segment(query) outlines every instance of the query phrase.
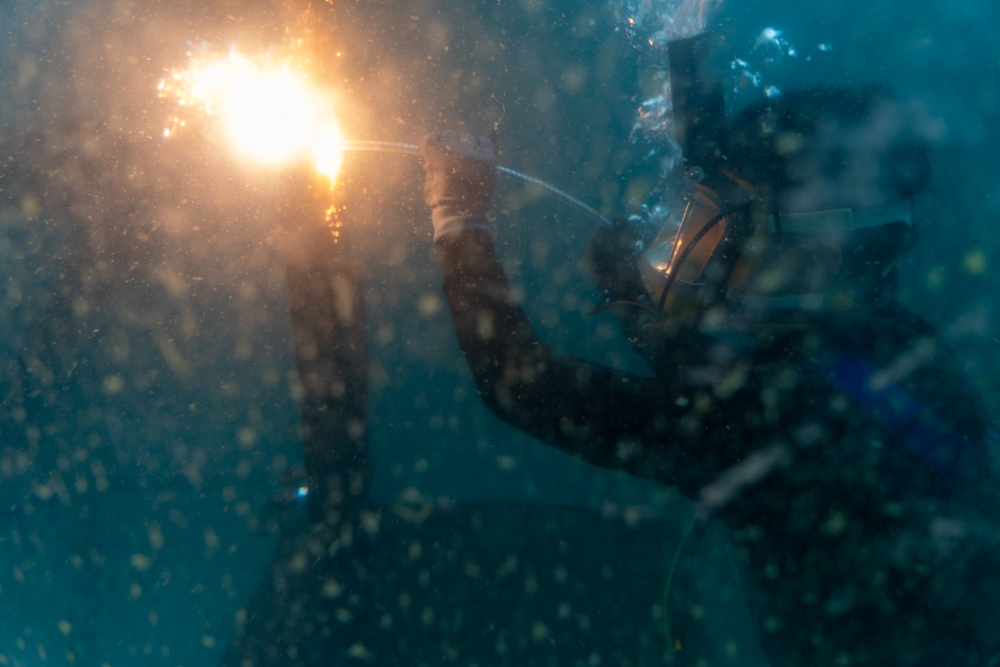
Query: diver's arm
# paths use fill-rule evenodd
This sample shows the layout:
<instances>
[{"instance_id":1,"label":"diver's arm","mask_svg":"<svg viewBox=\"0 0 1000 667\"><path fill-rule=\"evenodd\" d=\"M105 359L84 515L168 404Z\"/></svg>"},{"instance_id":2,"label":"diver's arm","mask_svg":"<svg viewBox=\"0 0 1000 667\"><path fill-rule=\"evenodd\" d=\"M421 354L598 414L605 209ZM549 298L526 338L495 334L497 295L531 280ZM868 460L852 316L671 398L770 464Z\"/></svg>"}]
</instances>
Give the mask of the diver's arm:
<instances>
[{"instance_id":1,"label":"diver's arm","mask_svg":"<svg viewBox=\"0 0 1000 667\"><path fill-rule=\"evenodd\" d=\"M473 375L481 398L495 415L519 429L563 451L598 466L665 480L669 479L672 453L667 446L672 401L660 380L622 372L576 359L557 356L539 341L523 310L512 300L505 275L488 232L475 228L437 240L444 267L444 291L448 300L458 341Z\"/></svg>"},{"instance_id":2,"label":"diver's arm","mask_svg":"<svg viewBox=\"0 0 1000 667\"><path fill-rule=\"evenodd\" d=\"M668 457L677 456L677 447L667 447L668 427L676 430L665 388L658 379L627 374L579 360L554 356L538 339L521 308L512 300L506 278L489 235L487 220L495 188L497 152L495 137L474 136L447 131L428 134L419 145L426 177L424 195L431 214L435 242L443 258L444 290L448 299L458 340L485 404L502 419L525 432L589 463L671 482L674 473L688 466L668 464Z\"/></svg>"}]
</instances>

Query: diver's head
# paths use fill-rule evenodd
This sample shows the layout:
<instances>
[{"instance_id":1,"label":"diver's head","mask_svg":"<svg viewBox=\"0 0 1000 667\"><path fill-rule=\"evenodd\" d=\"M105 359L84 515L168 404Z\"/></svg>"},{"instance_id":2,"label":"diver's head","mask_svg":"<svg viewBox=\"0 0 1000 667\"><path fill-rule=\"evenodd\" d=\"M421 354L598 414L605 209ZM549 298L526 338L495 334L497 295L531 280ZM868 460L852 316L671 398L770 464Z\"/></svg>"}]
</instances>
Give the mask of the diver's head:
<instances>
[{"instance_id":1,"label":"diver's head","mask_svg":"<svg viewBox=\"0 0 1000 667\"><path fill-rule=\"evenodd\" d=\"M795 92L751 106L730 120L720 142L721 153L706 179L691 192L677 232L657 239L647 253L646 276L666 309L700 307L728 299L797 307L835 303L848 306L879 301L891 284L893 262L915 242L910 203L931 178L927 136L916 114L894 99L886 88L871 87L862 89L820 88Z\"/></svg>"}]
</instances>

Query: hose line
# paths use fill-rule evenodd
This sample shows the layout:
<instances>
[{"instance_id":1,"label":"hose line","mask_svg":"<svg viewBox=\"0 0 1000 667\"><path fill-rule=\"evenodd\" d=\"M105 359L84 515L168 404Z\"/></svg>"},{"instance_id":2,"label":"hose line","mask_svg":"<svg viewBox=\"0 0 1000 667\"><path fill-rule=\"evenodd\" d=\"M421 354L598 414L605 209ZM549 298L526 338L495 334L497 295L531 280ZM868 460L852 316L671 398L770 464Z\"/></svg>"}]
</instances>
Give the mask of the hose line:
<instances>
[{"instance_id":1,"label":"hose line","mask_svg":"<svg viewBox=\"0 0 1000 667\"><path fill-rule=\"evenodd\" d=\"M605 225L611 225L610 221L595 209L587 204L550 184L534 177L502 166L497 166L498 171L521 182L539 187L549 195L576 209L595 221ZM359 140L343 141L339 146L343 151L364 152L384 152L413 155L419 155L419 149L417 145L395 142Z\"/></svg>"}]
</instances>

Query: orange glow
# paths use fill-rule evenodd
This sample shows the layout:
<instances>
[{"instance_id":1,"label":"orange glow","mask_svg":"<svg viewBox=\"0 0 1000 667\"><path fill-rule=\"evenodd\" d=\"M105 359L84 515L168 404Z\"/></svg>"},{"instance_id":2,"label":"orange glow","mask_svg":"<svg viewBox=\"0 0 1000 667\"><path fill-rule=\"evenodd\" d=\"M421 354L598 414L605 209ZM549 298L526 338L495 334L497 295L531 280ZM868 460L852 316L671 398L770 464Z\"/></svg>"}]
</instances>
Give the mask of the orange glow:
<instances>
[{"instance_id":1,"label":"orange glow","mask_svg":"<svg viewBox=\"0 0 1000 667\"><path fill-rule=\"evenodd\" d=\"M176 72L159 84L161 97L174 97L179 107L194 107L216 120L235 151L246 158L265 165L278 165L308 159L333 185L342 164L342 135L334 111L333 98L310 85L306 76L287 65L255 62L233 51L227 57L210 62L194 63L189 69ZM163 132L168 137L189 122L178 115Z\"/></svg>"}]
</instances>

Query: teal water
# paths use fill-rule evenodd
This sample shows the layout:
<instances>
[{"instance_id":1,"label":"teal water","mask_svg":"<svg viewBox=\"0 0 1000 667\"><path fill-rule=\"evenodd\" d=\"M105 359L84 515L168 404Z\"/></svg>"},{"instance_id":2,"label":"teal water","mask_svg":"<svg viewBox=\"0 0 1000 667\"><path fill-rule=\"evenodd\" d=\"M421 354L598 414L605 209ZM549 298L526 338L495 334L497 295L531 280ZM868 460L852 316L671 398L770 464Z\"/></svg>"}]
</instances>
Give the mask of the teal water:
<instances>
[{"instance_id":1,"label":"teal water","mask_svg":"<svg viewBox=\"0 0 1000 667\"><path fill-rule=\"evenodd\" d=\"M285 267L278 226L285 197L273 174L247 169L219 138L197 128L170 142L161 137L171 106L157 96L156 84L201 44L251 51L286 44L286 25L299 30L306 2L0 1L0 255L4 272L0 300L0 501L0 665L219 665L277 553L302 519L302 508L274 510L287 470L304 464ZM691 507L672 490L572 462L497 421L482 407L452 335L421 195L422 172L410 155L349 154L342 174L343 234L335 252L363 266L372 507L360 530L368 547L365 586L334 596L333 616L308 616L340 637L336 664L663 665L663 584ZM313 5L312 34L325 35L321 78L338 92L350 138L413 143L433 128L489 131L498 118L505 165L555 184L609 216L635 214L664 183L658 145L633 131L639 106L662 92L663 51L656 44L669 3L548 0L404 1L338 0ZM887 83L924 109L935 137L933 186L915 205L923 240L901 265L901 299L942 329L992 414L1000 414L997 298L1000 188L994 157L1000 133L1000 54L995 46L999 9L993 0L815 4L753 1L721 4L704 22L726 45L715 54L734 111L765 94L818 82L840 85ZM609 315L590 312L598 299L583 258L593 222L529 186L509 179L500 186L496 238L509 273L542 337L557 349L622 368L640 369ZM711 641L730 664L761 665L719 534L708 534L695 584L703 594ZM780 30L781 42L756 46L766 28ZM741 82L737 58L761 83ZM271 664L295 664L284 646Z\"/></svg>"}]
</instances>

